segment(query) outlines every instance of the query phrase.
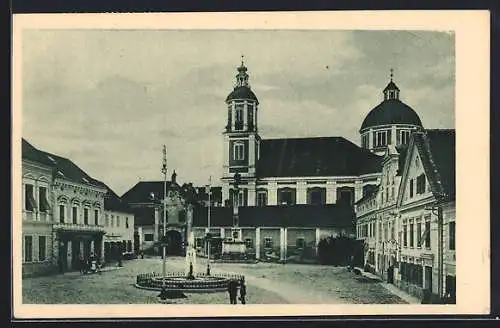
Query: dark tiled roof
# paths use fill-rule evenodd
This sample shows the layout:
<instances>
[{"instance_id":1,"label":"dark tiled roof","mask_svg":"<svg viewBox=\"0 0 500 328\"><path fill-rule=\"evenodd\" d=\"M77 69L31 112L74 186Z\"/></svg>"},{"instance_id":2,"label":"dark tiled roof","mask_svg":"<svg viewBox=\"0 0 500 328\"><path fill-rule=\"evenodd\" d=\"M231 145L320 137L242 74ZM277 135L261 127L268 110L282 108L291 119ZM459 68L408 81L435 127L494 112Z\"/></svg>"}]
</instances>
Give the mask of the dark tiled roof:
<instances>
[{"instance_id":1,"label":"dark tiled roof","mask_svg":"<svg viewBox=\"0 0 500 328\"><path fill-rule=\"evenodd\" d=\"M114 211L125 213L133 213L133 212L126 203L122 202L120 198L112 189L107 186L106 186L108 191L107 192L104 199L104 208L105 210Z\"/></svg>"},{"instance_id":2,"label":"dark tiled roof","mask_svg":"<svg viewBox=\"0 0 500 328\"><path fill-rule=\"evenodd\" d=\"M134 225L153 225L154 223L154 218L155 212L154 207L139 207L137 208L132 208L131 207L130 212L134 214Z\"/></svg>"},{"instance_id":3,"label":"dark tiled roof","mask_svg":"<svg viewBox=\"0 0 500 328\"><path fill-rule=\"evenodd\" d=\"M235 87L233 91L227 96L226 101L227 102L228 102L234 99L242 99L240 100L246 99L253 100L257 102L258 104L258 100L256 96L250 88L246 86L237 86L239 87Z\"/></svg>"},{"instance_id":4,"label":"dark tiled roof","mask_svg":"<svg viewBox=\"0 0 500 328\"><path fill-rule=\"evenodd\" d=\"M128 204L137 203L151 203L152 199L150 197L151 193L154 193L154 200L158 201L164 198L164 181L140 181L134 186L129 190L123 194L121 198L123 202ZM167 181L167 190L173 187L178 188L180 187L176 184L172 184L171 181Z\"/></svg>"},{"instance_id":5,"label":"dark tiled roof","mask_svg":"<svg viewBox=\"0 0 500 328\"><path fill-rule=\"evenodd\" d=\"M257 175L260 177L288 177L311 176L337 176L356 175L380 172L382 157L376 155L365 149L361 148L353 143L342 137L317 137L312 138L270 139L261 141L260 148L260 158L257 164Z\"/></svg>"},{"instance_id":6,"label":"dark tiled roof","mask_svg":"<svg viewBox=\"0 0 500 328\"><path fill-rule=\"evenodd\" d=\"M104 183L91 177L74 163L70 160L57 155L42 151L36 148L23 138L22 141L22 158L44 164L52 167L55 177L63 178L77 183L88 184L104 188L107 188Z\"/></svg>"},{"instance_id":7,"label":"dark tiled roof","mask_svg":"<svg viewBox=\"0 0 500 328\"><path fill-rule=\"evenodd\" d=\"M360 130L381 125L400 124L410 124L420 126L422 126L421 120L415 111L410 107L398 99L386 99L370 111L362 123Z\"/></svg>"},{"instance_id":8,"label":"dark tiled roof","mask_svg":"<svg viewBox=\"0 0 500 328\"><path fill-rule=\"evenodd\" d=\"M222 202L222 187L211 187L211 203L215 202L220 203ZM196 187L196 189L198 196L198 200L203 201L208 201L208 195L206 192L205 187Z\"/></svg>"},{"instance_id":9,"label":"dark tiled roof","mask_svg":"<svg viewBox=\"0 0 500 328\"><path fill-rule=\"evenodd\" d=\"M415 133L415 142L421 155L423 165L430 184L431 184L431 189L436 196L448 199L455 199L455 193L455 129L430 129L420 133Z\"/></svg>"},{"instance_id":10,"label":"dark tiled roof","mask_svg":"<svg viewBox=\"0 0 500 328\"><path fill-rule=\"evenodd\" d=\"M345 227L352 228L355 215L352 207L338 204L317 205L299 204L300 205L286 206L243 207L239 208L239 226L246 227ZM231 207L213 207L211 213L211 226L232 226L233 222ZM206 226L207 222L207 208L205 208L195 214L193 226Z\"/></svg>"},{"instance_id":11,"label":"dark tiled roof","mask_svg":"<svg viewBox=\"0 0 500 328\"><path fill-rule=\"evenodd\" d=\"M406 159L407 151L408 147L407 146L405 147L398 147L397 149L399 153L398 161L398 165L397 176L401 176L403 172L404 168L404 164Z\"/></svg>"}]
</instances>

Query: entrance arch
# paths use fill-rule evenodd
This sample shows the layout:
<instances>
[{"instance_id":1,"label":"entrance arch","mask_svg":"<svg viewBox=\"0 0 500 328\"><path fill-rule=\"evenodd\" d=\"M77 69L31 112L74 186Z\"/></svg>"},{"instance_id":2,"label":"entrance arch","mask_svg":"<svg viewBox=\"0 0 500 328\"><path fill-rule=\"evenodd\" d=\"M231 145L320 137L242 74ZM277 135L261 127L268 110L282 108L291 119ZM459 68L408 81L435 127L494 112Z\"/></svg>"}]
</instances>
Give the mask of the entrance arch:
<instances>
[{"instance_id":1,"label":"entrance arch","mask_svg":"<svg viewBox=\"0 0 500 328\"><path fill-rule=\"evenodd\" d=\"M182 250L182 236L180 232L176 230L170 230L166 232L167 245L166 250L167 255L182 255L183 251Z\"/></svg>"}]
</instances>

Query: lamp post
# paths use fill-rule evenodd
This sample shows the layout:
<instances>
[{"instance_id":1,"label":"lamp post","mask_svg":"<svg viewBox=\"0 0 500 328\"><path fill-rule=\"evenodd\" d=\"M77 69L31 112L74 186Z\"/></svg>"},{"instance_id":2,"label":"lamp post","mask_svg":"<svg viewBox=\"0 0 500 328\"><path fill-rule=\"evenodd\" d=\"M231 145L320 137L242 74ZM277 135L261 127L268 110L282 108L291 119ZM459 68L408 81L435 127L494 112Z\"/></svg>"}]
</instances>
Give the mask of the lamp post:
<instances>
[{"instance_id":1,"label":"lamp post","mask_svg":"<svg viewBox=\"0 0 500 328\"><path fill-rule=\"evenodd\" d=\"M210 275L210 261L211 241L210 227L211 209L211 175L209 178L209 183L207 187L208 191L208 203L207 224L208 229L207 233L207 275Z\"/></svg>"},{"instance_id":2,"label":"lamp post","mask_svg":"<svg viewBox=\"0 0 500 328\"><path fill-rule=\"evenodd\" d=\"M161 170L164 175L164 184L163 211L163 236L162 240L163 256L163 263L162 272L163 276L162 285L165 286L166 282L165 283L166 269L166 198L167 170L167 156L166 147L167 146L163 145L163 161L162 170Z\"/></svg>"}]
</instances>

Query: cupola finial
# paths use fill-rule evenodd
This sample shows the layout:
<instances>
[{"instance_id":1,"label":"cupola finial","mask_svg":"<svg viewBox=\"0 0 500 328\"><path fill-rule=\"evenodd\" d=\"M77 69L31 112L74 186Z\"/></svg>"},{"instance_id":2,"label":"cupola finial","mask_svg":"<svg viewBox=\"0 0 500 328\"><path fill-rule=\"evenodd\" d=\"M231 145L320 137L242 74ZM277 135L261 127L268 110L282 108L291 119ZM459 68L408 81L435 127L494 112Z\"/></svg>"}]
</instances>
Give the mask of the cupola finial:
<instances>
[{"instance_id":1,"label":"cupola finial","mask_svg":"<svg viewBox=\"0 0 500 328\"><path fill-rule=\"evenodd\" d=\"M394 69L390 67L390 73L389 78L390 76L390 81L386 87L383 91L384 95L384 100L391 100L395 99L395 100L399 99L399 89L393 81L394 77Z\"/></svg>"},{"instance_id":2,"label":"cupola finial","mask_svg":"<svg viewBox=\"0 0 500 328\"><path fill-rule=\"evenodd\" d=\"M390 68L390 82L393 82L394 69L392 68Z\"/></svg>"},{"instance_id":3,"label":"cupola finial","mask_svg":"<svg viewBox=\"0 0 500 328\"><path fill-rule=\"evenodd\" d=\"M242 86L249 87L248 82L249 76L247 73L247 69L244 65L244 55L242 55L241 58L241 66L236 70L238 70L238 74L236 76L236 87L240 87Z\"/></svg>"}]
</instances>

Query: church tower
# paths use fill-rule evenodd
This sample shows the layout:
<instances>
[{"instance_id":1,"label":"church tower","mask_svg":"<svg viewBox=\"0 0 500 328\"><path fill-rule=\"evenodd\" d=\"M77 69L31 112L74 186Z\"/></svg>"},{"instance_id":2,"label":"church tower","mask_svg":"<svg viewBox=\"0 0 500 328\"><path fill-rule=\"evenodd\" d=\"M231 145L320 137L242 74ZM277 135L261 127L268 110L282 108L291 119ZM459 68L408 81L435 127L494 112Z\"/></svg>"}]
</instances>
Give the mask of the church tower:
<instances>
[{"instance_id":1,"label":"church tower","mask_svg":"<svg viewBox=\"0 0 500 328\"><path fill-rule=\"evenodd\" d=\"M391 68L390 75L390 81L383 90L383 101L369 112L364 120L360 129L361 141L362 148L368 149L378 155L383 155L388 146L405 147L408 143L412 132L422 128L422 123L417 113L409 106L400 100L400 90L393 80L393 71Z\"/></svg>"},{"instance_id":2,"label":"church tower","mask_svg":"<svg viewBox=\"0 0 500 328\"><path fill-rule=\"evenodd\" d=\"M244 64L242 55L241 65L237 68L236 81L233 91L226 97L227 111L227 121L225 129L223 133L224 145L223 175L222 180L222 193L223 201L230 200L232 193L229 192L232 187L235 173L239 173L241 177L240 188L240 193L238 197L239 206L252 206L255 202L255 191L256 163L259 157L259 152L260 138L258 134L258 122L257 117L259 101L249 85L249 81L248 69Z\"/></svg>"}]
</instances>

